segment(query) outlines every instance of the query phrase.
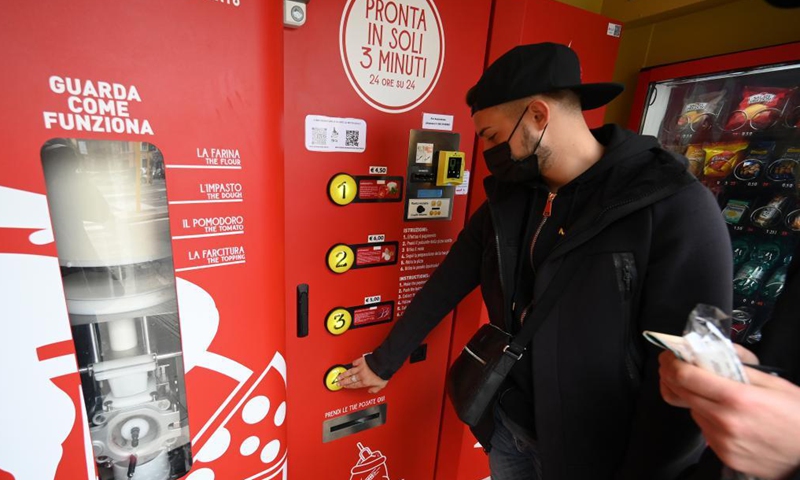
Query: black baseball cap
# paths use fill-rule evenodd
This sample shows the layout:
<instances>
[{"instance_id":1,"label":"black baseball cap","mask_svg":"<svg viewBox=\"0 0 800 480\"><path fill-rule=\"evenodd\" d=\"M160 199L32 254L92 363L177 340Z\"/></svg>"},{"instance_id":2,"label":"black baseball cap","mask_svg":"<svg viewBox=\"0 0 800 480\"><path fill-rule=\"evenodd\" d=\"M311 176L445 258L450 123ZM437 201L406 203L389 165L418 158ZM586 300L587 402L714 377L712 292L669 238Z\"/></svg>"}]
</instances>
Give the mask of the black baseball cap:
<instances>
[{"instance_id":1,"label":"black baseball cap","mask_svg":"<svg viewBox=\"0 0 800 480\"><path fill-rule=\"evenodd\" d=\"M582 110L591 110L605 105L618 96L625 87L618 83L599 83L585 84L581 83L581 69L577 54L569 46L553 43L539 43L518 46L508 51L490 65L470 92L467 100L472 110L472 114L483 109L537 94L553 92L561 90L572 90L580 97Z\"/></svg>"}]
</instances>

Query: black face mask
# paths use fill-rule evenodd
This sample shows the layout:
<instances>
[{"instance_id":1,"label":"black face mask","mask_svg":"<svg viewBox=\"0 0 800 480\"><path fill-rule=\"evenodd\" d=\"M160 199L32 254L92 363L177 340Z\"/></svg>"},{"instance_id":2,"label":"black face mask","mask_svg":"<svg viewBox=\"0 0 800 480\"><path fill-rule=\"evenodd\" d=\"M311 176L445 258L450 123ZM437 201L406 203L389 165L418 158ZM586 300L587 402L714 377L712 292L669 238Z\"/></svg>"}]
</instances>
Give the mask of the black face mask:
<instances>
[{"instance_id":1,"label":"black face mask","mask_svg":"<svg viewBox=\"0 0 800 480\"><path fill-rule=\"evenodd\" d=\"M483 155L489 170L497 179L504 182L519 183L532 181L537 179L540 175L538 163L538 155L536 154L547 126L546 124L539 139L532 153L528 156L519 160L513 160L511 152L510 141L527 111L527 107L520 117L511 133L506 141L484 151Z\"/></svg>"}]
</instances>

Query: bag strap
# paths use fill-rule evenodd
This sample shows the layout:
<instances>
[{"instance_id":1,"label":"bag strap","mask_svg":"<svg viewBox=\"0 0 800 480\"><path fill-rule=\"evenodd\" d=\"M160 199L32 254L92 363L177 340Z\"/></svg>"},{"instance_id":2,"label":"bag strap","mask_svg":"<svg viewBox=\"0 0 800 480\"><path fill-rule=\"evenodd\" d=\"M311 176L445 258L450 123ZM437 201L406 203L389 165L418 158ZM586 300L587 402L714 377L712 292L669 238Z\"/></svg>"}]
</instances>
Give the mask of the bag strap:
<instances>
[{"instance_id":1,"label":"bag strap","mask_svg":"<svg viewBox=\"0 0 800 480\"><path fill-rule=\"evenodd\" d=\"M556 303L560 298L560 293L564 289L574 273L571 269L565 269L562 265L555 277L550 283L541 297L541 301L533 307L531 314L524 323L521 330L510 340L508 345L504 349L504 353L517 360L521 358L525 350L525 346L529 343Z\"/></svg>"}]
</instances>

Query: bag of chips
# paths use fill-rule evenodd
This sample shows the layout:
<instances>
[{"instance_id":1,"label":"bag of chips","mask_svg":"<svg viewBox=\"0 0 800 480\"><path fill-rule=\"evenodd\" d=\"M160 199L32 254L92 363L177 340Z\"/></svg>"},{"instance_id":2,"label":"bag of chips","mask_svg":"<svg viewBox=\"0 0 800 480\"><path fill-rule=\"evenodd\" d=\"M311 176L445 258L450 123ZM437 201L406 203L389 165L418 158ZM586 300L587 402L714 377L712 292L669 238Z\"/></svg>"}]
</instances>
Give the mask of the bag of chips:
<instances>
[{"instance_id":1,"label":"bag of chips","mask_svg":"<svg viewBox=\"0 0 800 480\"><path fill-rule=\"evenodd\" d=\"M703 145L689 145L686 151L685 155L688 160L688 168L689 172L699 179L703 177L703 168L705 161L706 153L702 146Z\"/></svg>"},{"instance_id":2,"label":"bag of chips","mask_svg":"<svg viewBox=\"0 0 800 480\"><path fill-rule=\"evenodd\" d=\"M741 159L743 152L747 147L747 143L722 143L718 144L713 144L705 146L706 158L704 173L705 177L723 177L728 175Z\"/></svg>"},{"instance_id":3,"label":"bag of chips","mask_svg":"<svg viewBox=\"0 0 800 480\"><path fill-rule=\"evenodd\" d=\"M748 130L762 130L772 126L779 120L786 102L791 95L793 89L770 87L751 87L744 89L738 108L730 114L725 129L731 131Z\"/></svg>"},{"instance_id":4,"label":"bag of chips","mask_svg":"<svg viewBox=\"0 0 800 480\"><path fill-rule=\"evenodd\" d=\"M688 129L694 132L709 128L712 125L722 106L726 91L710 92L694 96L688 99L684 105L676 123L678 131L684 131Z\"/></svg>"}]
</instances>

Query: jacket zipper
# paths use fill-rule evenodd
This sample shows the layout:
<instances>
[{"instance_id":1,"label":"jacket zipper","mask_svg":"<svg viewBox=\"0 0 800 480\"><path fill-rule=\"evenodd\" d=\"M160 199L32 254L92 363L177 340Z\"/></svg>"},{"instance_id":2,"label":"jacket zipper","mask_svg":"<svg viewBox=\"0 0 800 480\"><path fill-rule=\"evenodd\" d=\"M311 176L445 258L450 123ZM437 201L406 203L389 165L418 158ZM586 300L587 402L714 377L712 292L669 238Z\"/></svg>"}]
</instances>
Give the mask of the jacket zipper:
<instances>
[{"instance_id":1,"label":"jacket zipper","mask_svg":"<svg viewBox=\"0 0 800 480\"><path fill-rule=\"evenodd\" d=\"M632 291L632 277L631 268L626 259L623 265L623 281L625 289L626 297L630 295Z\"/></svg>"},{"instance_id":2,"label":"jacket zipper","mask_svg":"<svg viewBox=\"0 0 800 480\"><path fill-rule=\"evenodd\" d=\"M501 291L504 299L506 290L503 272L501 254L499 229L494 214L490 211L490 216L495 234L495 242L497 254L498 268L498 272ZM507 318L506 325L510 327L513 323L513 318ZM505 299L503 303L504 316L505 318L507 312Z\"/></svg>"},{"instance_id":3,"label":"jacket zipper","mask_svg":"<svg viewBox=\"0 0 800 480\"><path fill-rule=\"evenodd\" d=\"M619 289L622 296L626 341L625 354L625 365L628 376L634 389L637 389L641 382L641 357L637 349L637 340L632 334L632 329L630 317L630 311L636 273L634 260L630 254L624 253L613 253L615 267L620 277Z\"/></svg>"},{"instance_id":4,"label":"jacket zipper","mask_svg":"<svg viewBox=\"0 0 800 480\"><path fill-rule=\"evenodd\" d=\"M500 237L497 228L496 224L494 225L495 231L495 237L496 247L498 259L498 272L500 277L501 291L505 292L505 290L502 266L501 259L500 254L501 256L500 245Z\"/></svg>"},{"instance_id":5,"label":"jacket zipper","mask_svg":"<svg viewBox=\"0 0 800 480\"><path fill-rule=\"evenodd\" d=\"M542 215L542 219L533 237L530 248L530 259L531 265L535 273L535 267L533 259L534 248L543 227L552 213L552 205L557 193L548 192L548 196ZM523 311L522 315L520 317L520 325L522 325L533 303L532 301Z\"/></svg>"},{"instance_id":6,"label":"jacket zipper","mask_svg":"<svg viewBox=\"0 0 800 480\"><path fill-rule=\"evenodd\" d=\"M534 248L543 227L551 215L552 211L552 204L557 194L555 193L548 193L548 197L542 215L542 219L534 235L531 243L530 252L530 260L532 268L535 269L533 258Z\"/></svg>"}]
</instances>

